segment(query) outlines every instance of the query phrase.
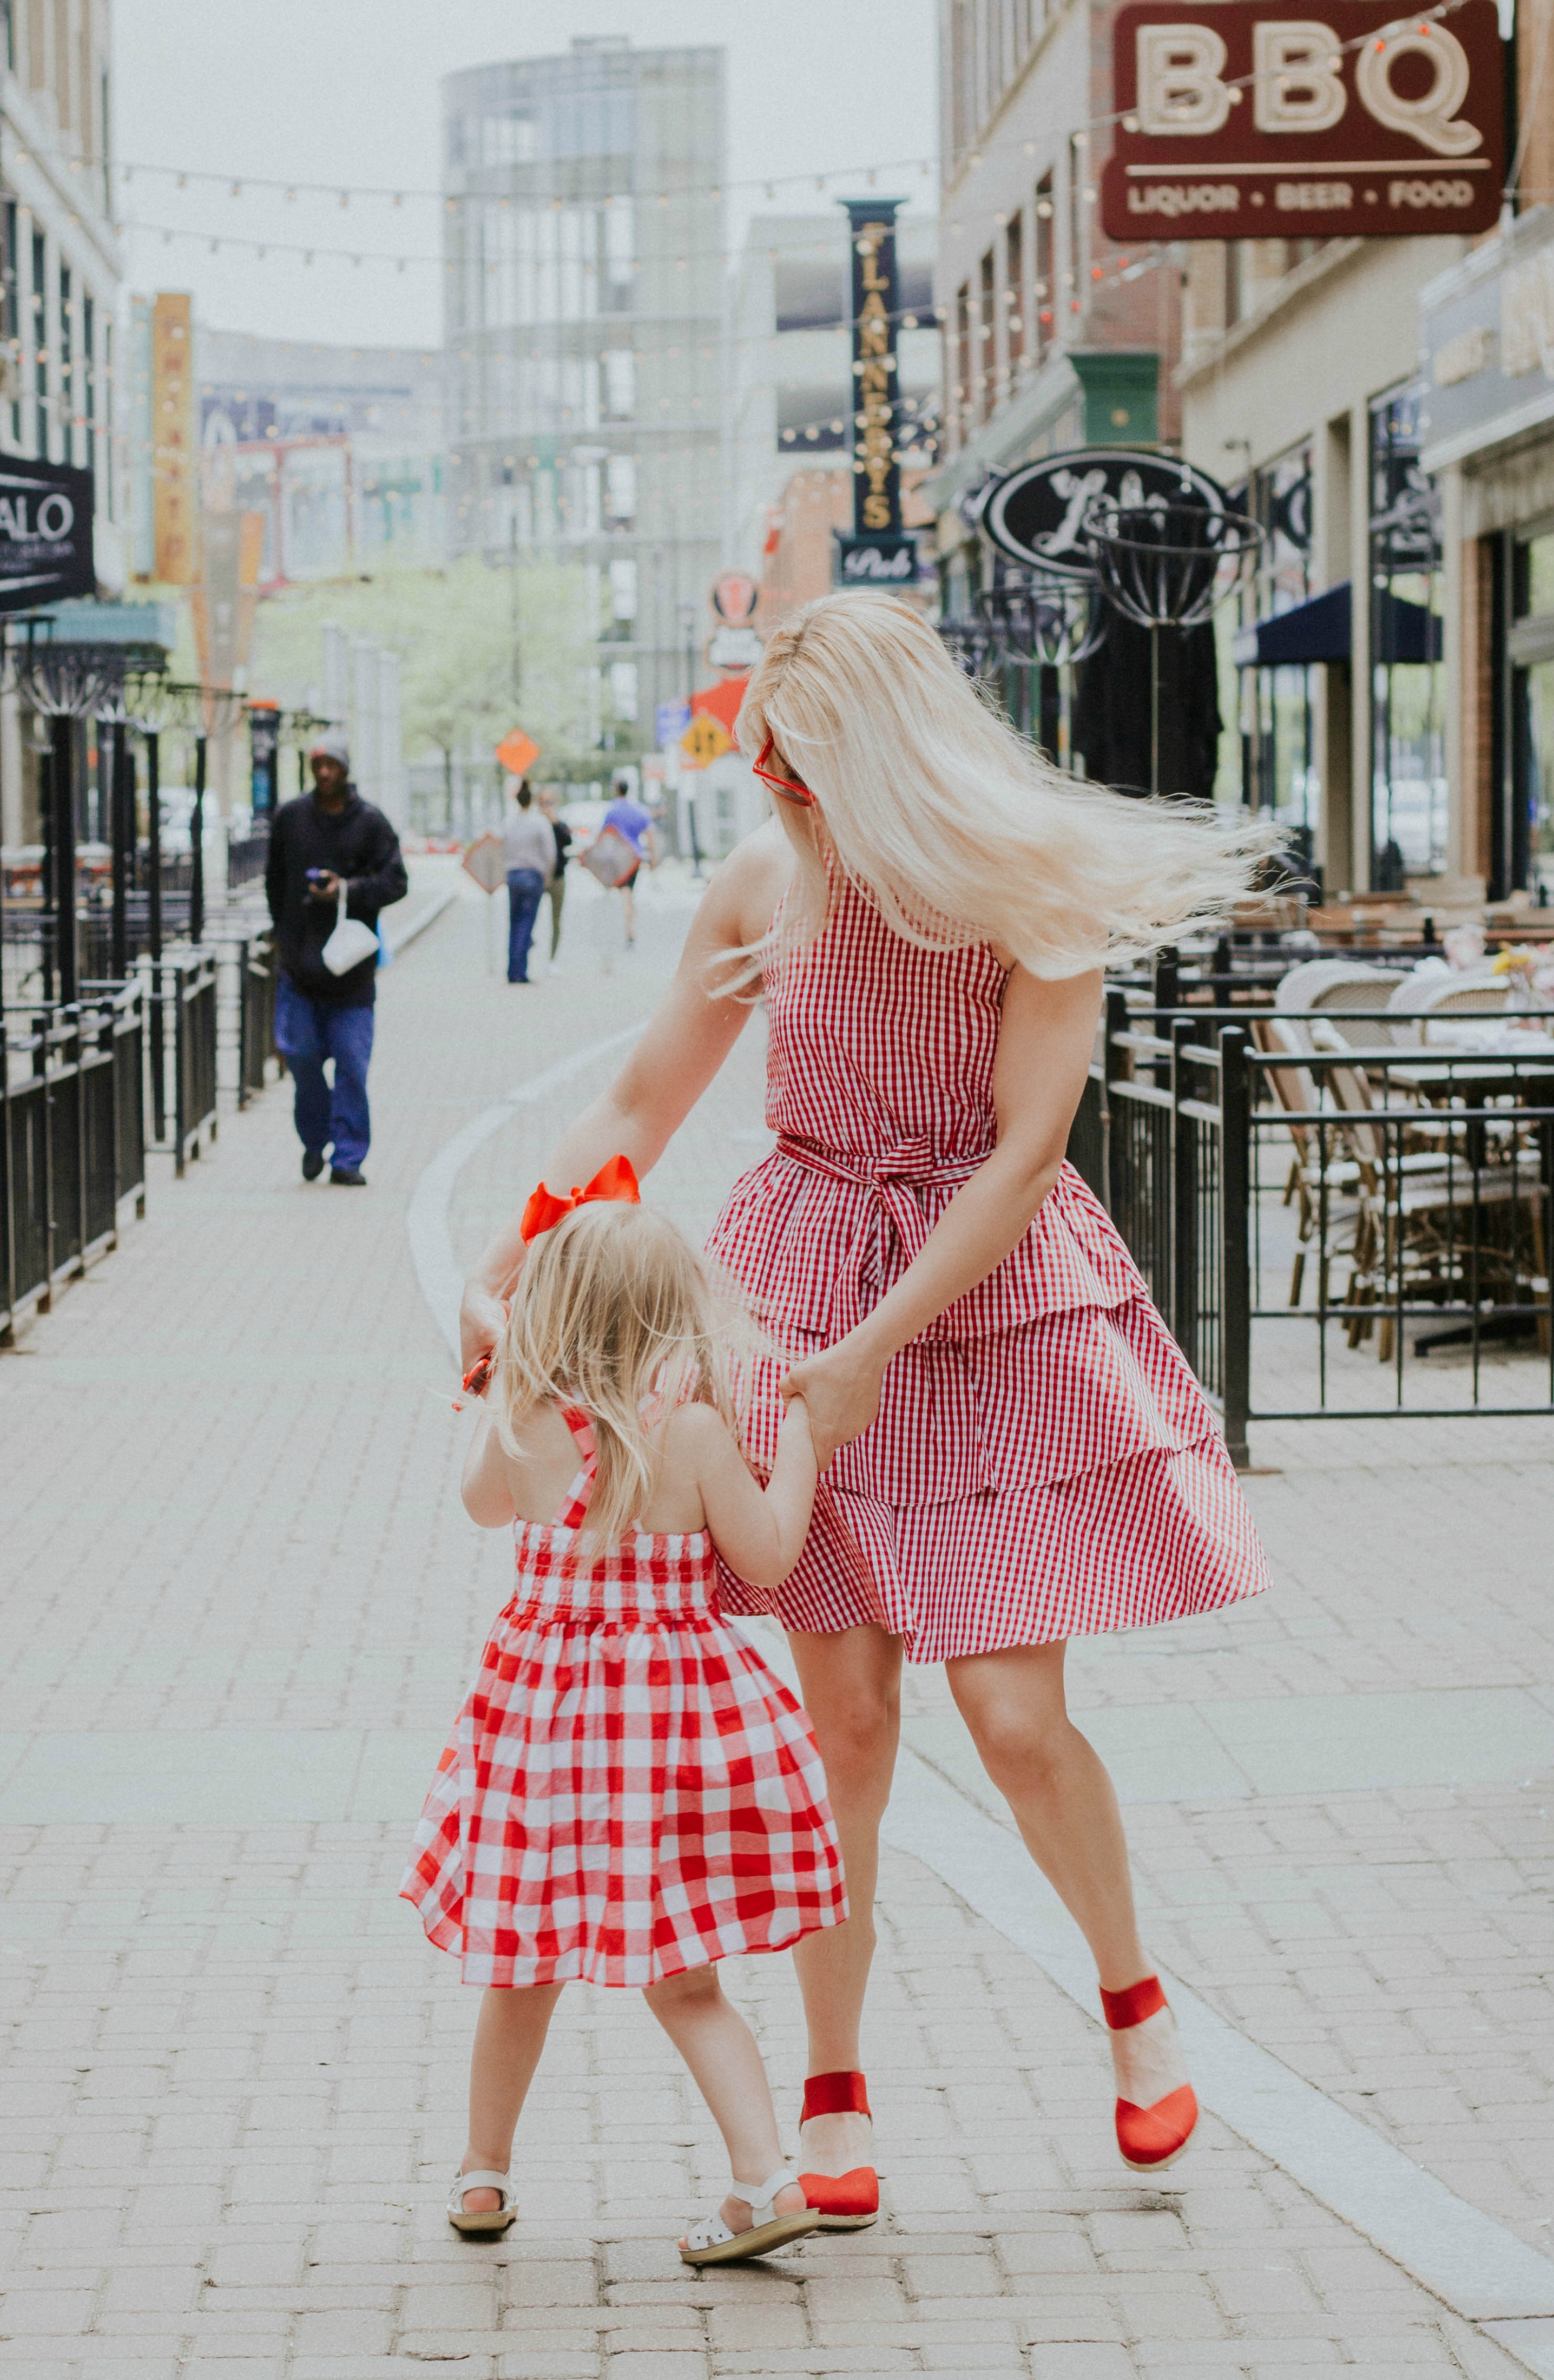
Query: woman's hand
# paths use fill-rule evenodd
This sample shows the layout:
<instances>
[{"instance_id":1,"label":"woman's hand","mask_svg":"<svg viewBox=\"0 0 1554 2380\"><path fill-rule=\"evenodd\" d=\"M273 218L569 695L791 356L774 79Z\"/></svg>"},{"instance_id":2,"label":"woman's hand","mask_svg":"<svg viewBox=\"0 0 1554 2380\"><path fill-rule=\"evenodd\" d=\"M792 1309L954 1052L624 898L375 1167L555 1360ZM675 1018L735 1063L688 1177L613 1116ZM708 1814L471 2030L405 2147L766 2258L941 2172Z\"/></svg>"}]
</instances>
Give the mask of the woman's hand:
<instances>
[{"instance_id":1,"label":"woman's hand","mask_svg":"<svg viewBox=\"0 0 1554 2380\"><path fill-rule=\"evenodd\" d=\"M473 1275L465 1284L459 1314L462 1372L467 1376L480 1357L492 1354L506 1320L507 1305Z\"/></svg>"},{"instance_id":2,"label":"woman's hand","mask_svg":"<svg viewBox=\"0 0 1554 2380\"><path fill-rule=\"evenodd\" d=\"M819 1466L823 1471L838 1448L852 1441L872 1424L879 1411L884 1364L844 1341L795 1366L780 1383L784 1403L796 1397L804 1399Z\"/></svg>"}]
</instances>

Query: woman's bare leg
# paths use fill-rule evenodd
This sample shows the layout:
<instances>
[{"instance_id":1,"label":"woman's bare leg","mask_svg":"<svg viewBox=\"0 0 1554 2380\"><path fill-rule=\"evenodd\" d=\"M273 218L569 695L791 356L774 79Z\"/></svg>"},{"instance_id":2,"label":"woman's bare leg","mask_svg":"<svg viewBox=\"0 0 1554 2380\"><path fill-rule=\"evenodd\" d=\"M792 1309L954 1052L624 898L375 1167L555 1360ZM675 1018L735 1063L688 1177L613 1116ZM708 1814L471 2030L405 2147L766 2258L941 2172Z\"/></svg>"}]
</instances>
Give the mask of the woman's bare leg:
<instances>
[{"instance_id":1,"label":"woman's bare leg","mask_svg":"<svg viewBox=\"0 0 1554 2380\"><path fill-rule=\"evenodd\" d=\"M989 1775L1007 1801L1027 1849L1084 1932L1104 1988L1120 1991L1153 1972L1138 1936L1126 1844L1114 1787L1099 1755L1068 1718L1063 1681L1064 1644L1009 1649L946 1663L949 1684ZM1110 2035L1121 2096L1148 2107L1186 2078L1170 2013L1163 2010L1136 2028Z\"/></svg>"},{"instance_id":2,"label":"woman's bare leg","mask_svg":"<svg viewBox=\"0 0 1554 2380\"><path fill-rule=\"evenodd\" d=\"M471 2059L468 2143L459 2170L508 2171L515 2129L544 2046L548 2028L563 1985L505 1989L488 1988L482 1995ZM466 2193L467 2212L494 2212L499 2203L495 2190L479 2189Z\"/></svg>"},{"instance_id":3,"label":"woman's bare leg","mask_svg":"<svg viewBox=\"0 0 1554 2380\"><path fill-rule=\"evenodd\" d=\"M860 2021L876 1938L873 1917L880 1825L888 1802L899 1736L902 1641L875 1624L827 1634L788 1632L805 1704L815 1727L844 1859L850 1914L840 1927L819 1929L795 1947L793 1957L806 2007L809 2074L860 2070ZM813 2118L800 2131L807 2169L838 2175L873 2160L868 2120L853 2113Z\"/></svg>"}]
</instances>

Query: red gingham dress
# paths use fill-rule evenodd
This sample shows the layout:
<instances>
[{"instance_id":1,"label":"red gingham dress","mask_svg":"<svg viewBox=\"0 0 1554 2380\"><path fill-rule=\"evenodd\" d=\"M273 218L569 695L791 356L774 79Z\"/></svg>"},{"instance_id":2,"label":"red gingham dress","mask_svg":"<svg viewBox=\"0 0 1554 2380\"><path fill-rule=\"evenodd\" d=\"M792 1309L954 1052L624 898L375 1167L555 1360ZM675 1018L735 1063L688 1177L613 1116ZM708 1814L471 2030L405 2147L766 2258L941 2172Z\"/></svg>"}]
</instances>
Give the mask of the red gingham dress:
<instances>
[{"instance_id":1,"label":"red gingham dress","mask_svg":"<svg viewBox=\"0 0 1554 2380\"><path fill-rule=\"evenodd\" d=\"M1213 1414L1104 1208L1066 1162L1030 1231L995 1271L945 1311L887 1366L878 1420L828 1466L802 1561L780 1589L759 1589L722 1572L726 1609L775 1611L788 1627L827 1633L872 1621L904 1638L909 1658L925 1662L1176 1619L1257 1594L1269 1584L1265 1559ZM708 1248L737 1279L780 1345L797 1358L840 1340L899 1279L954 1193L991 1151L997 1130L991 1087L1007 974L985 946L928 952L894 934L867 898L844 882L830 923L813 946L768 965L768 1117L779 1147L734 1186ZM774 1459L782 1365L758 1361L746 1440L759 1468Z\"/></svg>"},{"instance_id":2,"label":"red gingham dress","mask_svg":"<svg viewBox=\"0 0 1554 2380\"><path fill-rule=\"evenodd\" d=\"M460 1957L465 1983L512 1987L576 1979L637 1987L731 1955L777 1949L848 1914L841 1859L822 1768L807 1715L749 1643L719 1613L713 1546L708 1533L633 1535L597 1564L568 1572L565 1559L585 1514L596 1463L591 1434L582 1415L568 1413L584 1463L554 1523L516 1523L516 1591L499 1617L425 1803L400 1894L418 1909L431 1941Z\"/></svg>"}]
</instances>

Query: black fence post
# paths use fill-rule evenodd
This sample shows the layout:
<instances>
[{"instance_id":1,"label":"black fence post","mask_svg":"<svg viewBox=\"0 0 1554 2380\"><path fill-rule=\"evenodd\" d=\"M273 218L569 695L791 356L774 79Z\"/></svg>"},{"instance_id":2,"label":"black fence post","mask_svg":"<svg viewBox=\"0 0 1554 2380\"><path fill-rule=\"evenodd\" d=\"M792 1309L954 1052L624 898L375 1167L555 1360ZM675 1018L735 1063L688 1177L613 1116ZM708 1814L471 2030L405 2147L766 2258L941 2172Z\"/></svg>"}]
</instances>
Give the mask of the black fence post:
<instances>
[{"instance_id":1,"label":"black fence post","mask_svg":"<svg viewBox=\"0 0 1554 2380\"><path fill-rule=\"evenodd\" d=\"M149 729L144 734L147 767L147 863L148 944L152 962L159 962L162 955L163 916L162 911L162 851L159 759L159 733Z\"/></svg>"},{"instance_id":2,"label":"black fence post","mask_svg":"<svg viewBox=\"0 0 1554 2380\"><path fill-rule=\"evenodd\" d=\"M108 976L122 983L127 973L127 903L133 848L132 832L126 833L125 766L128 749L128 730L127 724L99 720L98 737L107 739L104 754L108 805L108 830L111 851L111 920Z\"/></svg>"},{"instance_id":3,"label":"black fence post","mask_svg":"<svg viewBox=\"0 0 1554 2380\"><path fill-rule=\"evenodd\" d=\"M1102 1121L1103 1132L1102 1203L1114 1218L1114 1191L1112 1160L1112 1135L1114 1111L1111 1094L1112 1083L1122 1075L1124 1058L1118 1038L1128 1030L1128 1012L1125 993L1119 988L1108 987L1104 996L1102 1073Z\"/></svg>"},{"instance_id":4,"label":"black fence post","mask_svg":"<svg viewBox=\"0 0 1554 2380\"><path fill-rule=\"evenodd\" d=\"M1221 1365L1223 1424L1228 1451L1237 1470L1248 1468L1247 1421L1250 1400L1251 1281L1250 1274L1250 1140L1252 1119L1251 1084L1245 1030L1228 1025L1220 1032Z\"/></svg>"},{"instance_id":5,"label":"black fence post","mask_svg":"<svg viewBox=\"0 0 1554 2380\"><path fill-rule=\"evenodd\" d=\"M1172 1074L1171 1154L1172 1173L1172 1283L1171 1325L1180 1348L1196 1373L1201 1373L1196 1342L1197 1272L1196 1125L1182 1113L1184 1101L1192 1096L1192 1077L1184 1051L1195 1037L1191 1021L1179 1016L1171 1020Z\"/></svg>"},{"instance_id":6,"label":"black fence post","mask_svg":"<svg viewBox=\"0 0 1554 2380\"><path fill-rule=\"evenodd\" d=\"M207 737L202 731L195 737L195 777L194 800L190 821L191 858L189 909L189 941L196 946L201 941L204 929L204 889L203 838L207 762Z\"/></svg>"},{"instance_id":7,"label":"black fence post","mask_svg":"<svg viewBox=\"0 0 1554 2380\"><path fill-rule=\"evenodd\" d=\"M58 1001L66 1005L78 998L77 869L75 821L74 721L67 715L55 715L51 722L52 754L50 785L55 904L55 965Z\"/></svg>"}]
</instances>

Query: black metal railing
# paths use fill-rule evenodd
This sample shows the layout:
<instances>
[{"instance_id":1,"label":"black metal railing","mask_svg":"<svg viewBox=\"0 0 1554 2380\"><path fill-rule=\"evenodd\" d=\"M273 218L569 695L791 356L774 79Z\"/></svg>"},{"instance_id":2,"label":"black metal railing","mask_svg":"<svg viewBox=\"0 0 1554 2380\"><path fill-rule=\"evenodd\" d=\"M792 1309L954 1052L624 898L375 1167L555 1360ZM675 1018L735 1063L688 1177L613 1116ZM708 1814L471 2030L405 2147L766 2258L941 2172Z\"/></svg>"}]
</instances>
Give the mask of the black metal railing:
<instances>
[{"instance_id":1,"label":"black metal railing","mask_svg":"<svg viewBox=\"0 0 1554 2380\"><path fill-rule=\"evenodd\" d=\"M53 1003L6 1012L0 1083L0 1259L5 1266L0 1286L0 1341L9 1341L18 1318L29 1309L47 1310L56 1287L116 1242L121 1202L133 1196L139 1214L144 1212L145 1144L142 1092L144 1001L139 985L83 986L81 1001L68 1007Z\"/></svg>"},{"instance_id":2,"label":"black metal railing","mask_svg":"<svg viewBox=\"0 0 1554 2380\"><path fill-rule=\"evenodd\" d=\"M1554 1411L1554 1312L1549 1290L1554 1209L1554 1057L1382 1042L1380 1020L1324 1012L1324 1024L1375 1024L1378 1047L1287 1048L1241 1013L1196 1009L1140 1019L1112 987L1098 1050L1072 1131L1069 1156L1108 1208L1200 1382L1220 1408L1232 1456L1244 1464L1248 1424L1313 1418L1505 1415ZM1389 1014L1385 1027L1420 1021Z\"/></svg>"},{"instance_id":3,"label":"black metal railing","mask_svg":"<svg viewBox=\"0 0 1554 2380\"><path fill-rule=\"evenodd\" d=\"M141 962L152 1019L150 1037L151 1147L173 1155L176 1174L181 1175L188 1161L200 1158L202 1139L217 1137L218 966L215 953L205 948L167 953L160 962Z\"/></svg>"},{"instance_id":4,"label":"black metal railing","mask_svg":"<svg viewBox=\"0 0 1554 2380\"><path fill-rule=\"evenodd\" d=\"M241 838L235 839L228 844L226 883L230 891L256 880L263 875L268 859L270 840L268 821Z\"/></svg>"},{"instance_id":5,"label":"black metal railing","mask_svg":"<svg viewBox=\"0 0 1554 2380\"><path fill-rule=\"evenodd\" d=\"M237 1020L237 1098L239 1108L267 1087L272 1061L279 1070L279 1058L274 1037L276 971L272 938L268 935L238 941L229 948L236 978L232 1002Z\"/></svg>"}]
</instances>

